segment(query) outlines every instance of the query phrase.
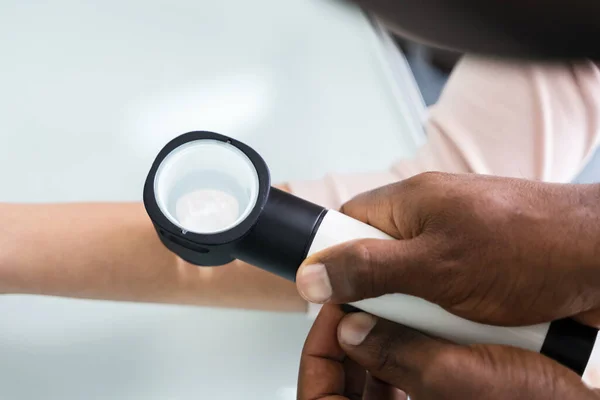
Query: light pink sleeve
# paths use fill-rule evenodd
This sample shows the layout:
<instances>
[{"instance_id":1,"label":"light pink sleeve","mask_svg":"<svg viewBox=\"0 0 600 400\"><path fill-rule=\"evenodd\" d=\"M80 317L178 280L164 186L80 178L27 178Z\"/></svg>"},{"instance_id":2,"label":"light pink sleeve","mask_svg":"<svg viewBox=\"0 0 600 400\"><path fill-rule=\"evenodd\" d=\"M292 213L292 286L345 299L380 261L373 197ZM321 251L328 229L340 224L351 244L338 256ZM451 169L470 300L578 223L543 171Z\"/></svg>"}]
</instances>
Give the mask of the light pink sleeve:
<instances>
[{"instance_id":1,"label":"light pink sleeve","mask_svg":"<svg viewBox=\"0 0 600 400\"><path fill-rule=\"evenodd\" d=\"M569 182L579 173L595 149L600 136L600 70L592 63L549 65L486 60L466 56L456 67L438 103L430 109L426 128L428 142L413 159L400 161L388 171L374 174L350 175L331 174L319 181L290 183L291 191L297 195L327 207L335 209L359 193L428 171L463 173L469 172L559 182Z\"/></svg>"}]
</instances>

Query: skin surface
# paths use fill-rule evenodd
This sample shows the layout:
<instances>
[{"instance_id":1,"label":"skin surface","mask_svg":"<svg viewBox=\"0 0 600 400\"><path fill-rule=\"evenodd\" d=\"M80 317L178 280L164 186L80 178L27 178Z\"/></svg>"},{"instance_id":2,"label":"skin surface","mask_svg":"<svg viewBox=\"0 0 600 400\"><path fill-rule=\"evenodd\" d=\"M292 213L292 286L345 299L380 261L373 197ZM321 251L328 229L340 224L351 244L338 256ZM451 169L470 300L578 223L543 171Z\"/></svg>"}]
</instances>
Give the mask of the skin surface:
<instances>
[{"instance_id":1,"label":"skin surface","mask_svg":"<svg viewBox=\"0 0 600 400\"><path fill-rule=\"evenodd\" d=\"M241 262L235 262L218 268L200 268L183 262L165 248L159 239L141 203L92 203L88 204L54 204L40 205L18 204L0 204L0 293L34 294L109 300L183 304L251 309L304 312L307 303L299 296L293 283Z\"/></svg>"}]
</instances>

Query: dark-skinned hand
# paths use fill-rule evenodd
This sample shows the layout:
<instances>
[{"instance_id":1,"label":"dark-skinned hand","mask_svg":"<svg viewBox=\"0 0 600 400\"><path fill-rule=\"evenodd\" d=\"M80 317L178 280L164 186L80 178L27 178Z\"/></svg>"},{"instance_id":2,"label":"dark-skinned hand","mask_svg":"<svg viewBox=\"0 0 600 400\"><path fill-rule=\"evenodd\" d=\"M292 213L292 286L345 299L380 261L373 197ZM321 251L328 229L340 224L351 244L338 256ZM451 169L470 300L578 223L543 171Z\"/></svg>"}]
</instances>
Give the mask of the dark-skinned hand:
<instances>
[{"instance_id":1,"label":"dark-skinned hand","mask_svg":"<svg viewBox=\"0 0 600 400\"><path fill-rule=\"evenodd\" d=\"M527 325L571 317L597 327L600 304L600 249L596 242L600 235L600 187L596 185L563 185L484 176L428 173L361 195L344 206L342 211L391 235L398 240L359 240L328 249L307 259L298 272L297 287L307 300L318 303L343 304L391 293L401 293L424 298L459 316L484 323L503 325ZM406 391L416 400L461 398L510 399L594 399L599 395L583 384L580 377L561 365L539 354L514 348L492 345L459 346L362 313L346 316L339 329L339 345L332 340L321 342L342 318L341 312L328 306L315 325L305 347L300 377L300 398L326 399L367 398L371 393L346 389L350 382L361 388L362 382L343 368L334 367L347 357L368 370L374 378ZM329 391L340 378L345 384ZM321 367L331 371L314 375ZM399 396L392 390L388 396Z\"/></svg>"},{"instance_id":2,"label":"dark-skinned hand","mask_svg":"<svg viewBox=\"0 0 600 400\"><path fill-rule=\"evenodd\" d=\"M341 211L383 231L399 240L360 240L333 247L310 257L297 272L297 288L309 302L342 304L392 293L400 293L419 297L439 305L452 313L477 322L508 326L528 325L572 317L597 326L600 303L600 185L564 185L486 176L427 173L359 196L345 205Z\"/></svg>"},{"instance_id":3,"label":"dark-skinned hand","mask_svg":"<svg viewBox=\"0 0 600 400\"><path fill-rule=\"evenodd\" d=\"M405 400L405 394L396 388L401 388L414 400L458 400L475 399L498 400L562 400L566 399L589 400L599 400L600 394L583 384L579 376L549 359L535 353L503 346L460 346L427 336L411 329L362 313L345 315L337 306L327 305L322 310L309 334L302 353L298 387L298 400Z\"/></svg>"}]
</instances>

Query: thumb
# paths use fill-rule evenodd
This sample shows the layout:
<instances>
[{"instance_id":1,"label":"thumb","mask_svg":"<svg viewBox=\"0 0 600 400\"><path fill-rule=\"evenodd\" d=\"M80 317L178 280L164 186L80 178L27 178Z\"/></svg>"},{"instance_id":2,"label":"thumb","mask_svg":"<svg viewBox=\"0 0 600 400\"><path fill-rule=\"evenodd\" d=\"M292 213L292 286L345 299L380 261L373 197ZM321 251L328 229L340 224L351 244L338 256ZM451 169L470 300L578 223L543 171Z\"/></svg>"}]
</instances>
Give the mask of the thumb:
<instances>
[{"instance_id":1,"label":"thumb","mask_svg":"<svg viewBox=\"0 0 600 400\"><path fill-rule=\"evenodd\" d=\"M459 346L431 337L409 328L380 319L365 313L352 313L343 318L338 327L338 340L341 347L348 357L366 369L375 377L389 384L406 392L409 396L414 397L422 390L423 386L428 386L427 378L436 368L435 379L441 382L439 378L444 375L443 367L448 366L448 361L456 361L460 365L462 351ZM445 368L448 373L451 368Z\"/></svg>"},{"instance_id":2,"label":"thumb","mask_svg":"<svg viewBox=\"0 0 600 400\"><path fill-rule=\"evenodd\" d=\"M408 240L387 240L365 239L346 243L327 249L308 258L298 270L296 280L298 291L308 302L341 304L380 296L391 293L401 293L428 299L435 298L432 281L439 279L434 271L435 265L429 255L426 236L421 236Z\"/></svg>"},{"instance_id":3,"label":"thumb","mask_svg":"<svg viewBox=\"0 0 600 400\"><path fill-rule=\"evenodd\" d=\"M403 390L413 399L525 399L532 400L565 399L597 399L597 393L582 383L580 377L572 371L536 353L511 347L487 345L461 346L428 336L412 329L363 313L354 313L343 317L338 326L338 340L343 351L351 359L366 369L375 377L395 387Z\"/></svg>"}]
</instances>

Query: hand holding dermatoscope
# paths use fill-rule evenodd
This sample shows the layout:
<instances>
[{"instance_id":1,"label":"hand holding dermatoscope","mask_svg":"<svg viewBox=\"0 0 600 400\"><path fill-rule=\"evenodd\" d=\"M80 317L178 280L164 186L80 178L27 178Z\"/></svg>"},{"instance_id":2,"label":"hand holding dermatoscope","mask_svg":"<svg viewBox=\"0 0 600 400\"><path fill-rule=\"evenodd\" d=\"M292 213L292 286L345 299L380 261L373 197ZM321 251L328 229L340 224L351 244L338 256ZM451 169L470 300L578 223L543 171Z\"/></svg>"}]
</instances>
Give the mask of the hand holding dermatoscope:
<instances>
[{"instance_id":1,"label":"hand holding dermatoscope","mask_svg":"<svg viewBox=\"0 0 600 400\"><path fill-rule=\"evenodd\" d=\"M238 259L293 281L298 268L307 256L331 246L355 239L368 238L393 239L386 234L370 226L339 213L316 205L271 187L269 171L265 162L253 149L233 139L212 132L190 132L173 140L164 147L152 165L144 189L144 203L161 240L166 247L186 261L199 266L219 266ZM377 298L359 301L351 305L378 316L461 344L503 344L540 352L581 374L585 371L595 346L597 331L570 320L564 320L524 327L499 327L477 323L455 316L436 305L415 297L399 294L392 294Z\"/></svg>"}]
</instances>

